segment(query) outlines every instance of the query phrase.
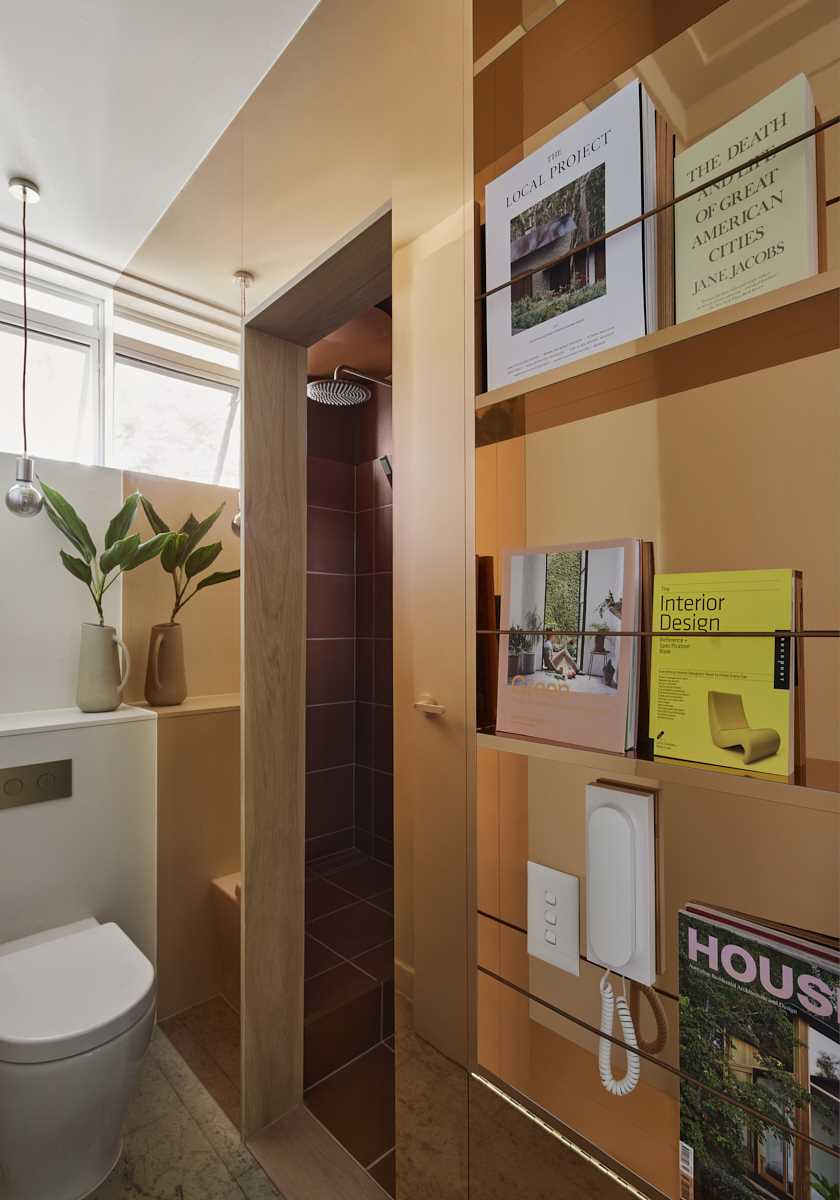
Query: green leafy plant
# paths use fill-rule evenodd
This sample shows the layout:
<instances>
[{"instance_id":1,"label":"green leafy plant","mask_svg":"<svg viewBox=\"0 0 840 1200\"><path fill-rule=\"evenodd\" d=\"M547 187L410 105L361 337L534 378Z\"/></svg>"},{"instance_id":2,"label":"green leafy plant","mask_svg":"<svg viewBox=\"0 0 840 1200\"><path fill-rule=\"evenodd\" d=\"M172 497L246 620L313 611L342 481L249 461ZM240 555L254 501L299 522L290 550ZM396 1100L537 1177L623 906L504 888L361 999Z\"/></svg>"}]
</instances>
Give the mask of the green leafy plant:
<instances>
[{"instance_id":1,"label":"green leafy plant","mask_svg":"<svg viewBox=\"0 0 840 1200\"><path fill-rule=\"evenodd\" d=\"M542 621L540 614L534 608L524 615L527 630L534 630L540 628ZM526 633L524 636L525 644L524 648L526 653L531 653L535 651L540 635Z\"/></svg>"},{"instance_id":2,"label":"green leafy plant","mask_svg":"<svg viewBox=\"0 0 840 1200\"><path fill-rule=\"evenodd\" d=\"M239 578L240 570L214 572L198 580L198 576L209 569L222 550L222 543L218 542L204 546L200 544L220 515L224 507L224 503L205 519L199 522L192 513L178 531L173 531L163 520L146 497L141 497L142 506L152 529L157 536L168 536L169 540L161 554L161 566L172 578L175 599L170 621L174 623L178 614L200 590Z\"/></svg>"},{"instance_id":3,"label":"green leafy plant","mask_svg":"<svg viewBox=\"0 0 840 1200\"><path fill-rule=\"evenodd\" d=\"M71 504L58 492L40 479L48 518L79 553L80 557L60 551L61 560L68 572L87 586L96 607L100 625L104 625L103 595L122 574L135 568L161 554L171 540L171 533L156 531L152 538L142 542L140 534L129 532L141 497L137 491L128 497L117 515L110 522L106 532L103 552L99 553L85 524Z\"/></svg>"},{"instance_id":4,"label":"green leafy plant","mask_svg":"<svg viewBox=\"0 0 840 1200\"><path fill-rule=\"evenodd\" d=\"M508 644L508 651L509 655L517 655L523 653L527 650L528 641L528 637L520 626L516 625L511 625L509 629Z\"/></svg>"},{"instance_id":5,"label":"green leafy plant","mask_svg":"<svg viewBox=\"0 0 840 1200\"><path fill-rule=\"evenodd\" d=\"M823 1175L813 1170L811 1172L811 1188L818 1193L822 1200L840 1200L840 1186L837 1182L833 1182Z\"/></svg>"}]
</instances>

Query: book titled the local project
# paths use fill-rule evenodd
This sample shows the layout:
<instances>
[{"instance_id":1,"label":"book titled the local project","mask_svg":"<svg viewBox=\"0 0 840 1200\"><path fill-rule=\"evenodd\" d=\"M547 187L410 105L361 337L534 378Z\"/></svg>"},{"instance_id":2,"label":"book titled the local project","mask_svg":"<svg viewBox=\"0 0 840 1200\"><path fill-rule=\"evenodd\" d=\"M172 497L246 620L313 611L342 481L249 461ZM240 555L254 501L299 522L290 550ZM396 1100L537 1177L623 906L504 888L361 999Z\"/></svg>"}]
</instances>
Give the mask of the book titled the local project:
<instances>
[{"instance_id":1,"label":"book titled the local project","mask_svg":"<svg viewBox=\"0 0 840 1200\"><path fill-rule=\"evenodd\" d=\"M806 77L800 74L735 118L674 157L674 184L676 197L718 177L724 176L675 206L676 315L679 322L815 274L818 267L815 145L812 136L751 166L750 161L814 127L814 100Z\"/></svg>"},{"instance_id":2,"label":"book titled the local project","mask_svg":"<svg viewBox=\"0 0 840 1200\"><path fill-rule=\"evenodd\" d=\"M653 221L638 224L604 242L597 239L656 204L655 111L641 84L632 82L486 187L486 248L488 288L513 280L513 284L487 298L488 387L495 388L642 335L656 327L656 244Z\"/></svg>"},{"instance_id":3,"label":"book titled the local project","mask_svg":"<svg viewBox=\"0 0 840 1200\"><path fill-rule=\"evenodd\" d=\"M656 755L789 777L794 769L795 676L794 639L783 634L796 628L796 572L777 569L657 575L654 582L653 625L653 640L651 683L650 732ZM768 632L766 637L738 637L731 634Z\"/></svg>"}]
</instances>

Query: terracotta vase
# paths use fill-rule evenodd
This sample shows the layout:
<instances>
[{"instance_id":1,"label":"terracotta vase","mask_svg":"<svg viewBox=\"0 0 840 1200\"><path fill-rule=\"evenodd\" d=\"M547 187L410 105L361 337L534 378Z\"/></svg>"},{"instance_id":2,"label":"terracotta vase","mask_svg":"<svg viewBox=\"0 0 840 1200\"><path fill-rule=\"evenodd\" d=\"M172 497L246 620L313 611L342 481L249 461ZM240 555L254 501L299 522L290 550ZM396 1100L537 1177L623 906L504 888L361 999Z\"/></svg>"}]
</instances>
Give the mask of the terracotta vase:
<instances>
[{"instance_id":1,"label":"terracotta vase","mask_svg":"<svg viewBox=\"0 0 840 1200\"><path fill-rule=\"evenodd\" d=\"M124 644L118 637L114 627L96 624L84 623L81 629L81 637L77 695L77 706L84 712L112 712L120 706L130 667L130 656ZM118 650L123 651L124 665L121 673Z\"/></svg>"},{"instance_id":2,"label":"terracotta vase","mask_svg":"<svg viewBox=\"0 0 840 1200\"><path fill-rule=\"evenodd\" d=\"M145 698L150 705L156 707L180 705L188 695L184 661L182 627L178 622L155 625L151 631L145 689Z\"/></svg>"}]
</instances>

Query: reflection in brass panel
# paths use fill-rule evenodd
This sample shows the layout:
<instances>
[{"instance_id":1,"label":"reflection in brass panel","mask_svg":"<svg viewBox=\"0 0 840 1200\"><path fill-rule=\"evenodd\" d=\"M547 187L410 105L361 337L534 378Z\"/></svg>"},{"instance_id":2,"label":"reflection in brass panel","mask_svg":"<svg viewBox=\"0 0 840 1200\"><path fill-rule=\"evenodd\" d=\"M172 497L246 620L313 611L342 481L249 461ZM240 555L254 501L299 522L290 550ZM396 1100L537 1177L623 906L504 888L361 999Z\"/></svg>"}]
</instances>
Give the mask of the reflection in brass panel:
<instances>
[{"instance_id":1,"label":"reflection in brass panel","mask_svg":"<svg viewBox=\"0 0 840 1200\"><path fill-rule=\"evenodd\" d=\"M522 0L475 0L473 7L473 56L476 61L481 58L522 23Z\"/></svg>"},{"instance_id":2,"label":"reflection in brass panel","mask_svg":"<svg viewBox=\"0 0 840 1200\"><path fill-rule=\"evenodd\" d=\"M525 397L519 396L476 411L476 448L521 436L525 433Z\"/></svg>"},{"instance_id":3,"label":"reflection in brass panel","mask_svg":"<svg viewBox=\"0 0 840 1200\"><path fill-rule=\"evenodd\" d=\"M530 137L585 97L591 95L721 5L725 0L684 0L679 5L652 0L565 0L564 4L535 27L480 75L489 77L485 85L495 91L493 104L482 107L482 112L493 112L494 126L492 144L484 129L477 130L475 170L480 171L507 153L521 147L523 140ZM512 70L508 60L516 63Z\"/></svg>"},{"instance_id":4,"label":"reflection in brass panel","mask_svg":"<svg viewBox=\"0 0 840 1200\"><path fill-rule=\"evenodd\" d=\"M470 1078L469 1177L471 1196L486 1200L553 1200L561 1196L566 1200L625 1200L629 1192L616 1173L595 1167L595 1157L574 1138L561 1141L490 1087L476 1075ZM641 1185L637 1194L655 1194Z\"/></svg>"}]
</instances>

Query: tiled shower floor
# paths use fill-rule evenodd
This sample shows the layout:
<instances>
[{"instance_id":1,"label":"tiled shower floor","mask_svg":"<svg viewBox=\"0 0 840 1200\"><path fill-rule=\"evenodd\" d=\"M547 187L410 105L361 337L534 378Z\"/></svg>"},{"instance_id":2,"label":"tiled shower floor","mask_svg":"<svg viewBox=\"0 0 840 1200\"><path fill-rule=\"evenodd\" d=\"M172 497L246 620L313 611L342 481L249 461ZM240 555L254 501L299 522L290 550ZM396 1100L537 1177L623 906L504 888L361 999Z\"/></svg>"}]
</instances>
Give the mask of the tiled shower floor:
<instances>
[{"instance_id":1,"label":"tiled shower floor","mask_svg":"<svg viewBox=\"0 0 840 1200\"><path fill-rule=\"evenodd\" d=\"M280 1196L248 1150L241 1145L239 1133L162 1031L156 1028L143 1068L139 1089L131 1104L125 1126L123 1155L115 1171L96 1192L91 1200L269 1200Z\"/></svg>"},{"instance_id":2,"label":"tiled shower floor","mask_svg":"<svg viewBox=\"0 0 840 1200\"><path fill-rule=\"evenodd\" d=\"M306 888L305 1081L304 1104L386 1191L395 1193L395 1117L393 887L393 868L354 849L308 863Z\"/></svg>"}]
</instances>

